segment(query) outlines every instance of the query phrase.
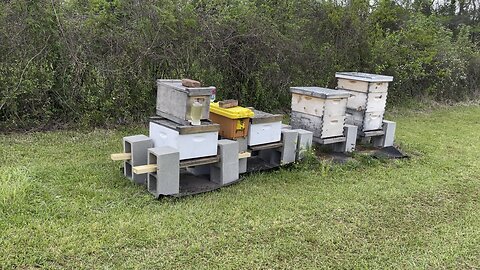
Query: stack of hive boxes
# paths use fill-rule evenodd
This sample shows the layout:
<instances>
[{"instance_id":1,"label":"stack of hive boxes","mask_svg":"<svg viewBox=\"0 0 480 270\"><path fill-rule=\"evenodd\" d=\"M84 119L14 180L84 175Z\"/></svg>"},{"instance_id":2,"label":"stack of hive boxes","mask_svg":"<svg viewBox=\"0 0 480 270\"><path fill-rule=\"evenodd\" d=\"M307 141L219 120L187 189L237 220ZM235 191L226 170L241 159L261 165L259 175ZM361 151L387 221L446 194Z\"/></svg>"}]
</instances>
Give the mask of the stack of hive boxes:
<instances>
[{"instance_id":1,"label":"stack of hive boxes","mask_svg":"<svg viewBox=\"0 0 480 270\"><path fill-rule=\"evenodd\" d=\"M375 132L382 129L384 115L387 98L388 86L389 82L393 81L393 77L373 74L354 72L336 72L337 84L337 89L350 92L351 96L348 100L347 107L347 114L346 123L358 126L359 135L377 134Z\"/></svg>"},{"instance_id":2,"label":"stack of hive boxes","mask_svg":"<svg viewBox=\"0 0 480 270\"><path fill-rule=\"evenodd\" d=\"M349 92L317 87L291 87L290 92L292 93L291 114L291 127L305 129L313 132L314 142L324 143L329 140L336 142L344 141L344 129L346 114L347 101L350 95Z\"/></svg>"}]
</instances>

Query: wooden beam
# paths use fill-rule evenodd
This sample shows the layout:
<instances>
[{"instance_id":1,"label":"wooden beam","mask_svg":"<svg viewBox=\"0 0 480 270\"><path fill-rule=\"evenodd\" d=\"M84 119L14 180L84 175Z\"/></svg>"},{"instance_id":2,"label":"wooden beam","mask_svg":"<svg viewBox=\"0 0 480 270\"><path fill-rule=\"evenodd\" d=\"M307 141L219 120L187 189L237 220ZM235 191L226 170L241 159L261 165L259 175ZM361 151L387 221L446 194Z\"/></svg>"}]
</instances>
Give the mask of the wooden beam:
<instances>
[{"instance_id":1,"label":"wooden beam","mask_svg":"<svg viewBox=\"0 0 480 270\"><path fill-rule=\"evenodd\" d=\"M130 160L131 158L131 153L113 153L115 154L111 154L111 159L115 161L126 160Z\"/></svg>"},{"instance_id":2,"label":"wooden beam","mask_svg":"<svg viewBox=\"0 0 480 270\"><path fill-rule=\"evenodd\" d=\"M138 174L143 174L152 172L156 172L157 170L157 165L155 164L151 164L147 165L137 166L133 167L133 173Z\"/></svg>"},{"instance_id":3,"label":"wooden beam","mask_svg":"<svg viewBox=\"0 0 480 270\"><path fill-rule=\"evenodd\" d=\"M238 100L230 99L228 100L219 101L219 107L222 108L230 108L238 106Z\"/></svg>"},{"instance_id":4,"label":"wooden beam","mask_svg":"<svg viewBox=\"0 0 480 270\"><path fill-rule=\"evenodd\" d=\"M241 159L247 158L251 157L251 153L247 151L241 153L239 153L238 158Z\"/></svg>"}]
</instances>

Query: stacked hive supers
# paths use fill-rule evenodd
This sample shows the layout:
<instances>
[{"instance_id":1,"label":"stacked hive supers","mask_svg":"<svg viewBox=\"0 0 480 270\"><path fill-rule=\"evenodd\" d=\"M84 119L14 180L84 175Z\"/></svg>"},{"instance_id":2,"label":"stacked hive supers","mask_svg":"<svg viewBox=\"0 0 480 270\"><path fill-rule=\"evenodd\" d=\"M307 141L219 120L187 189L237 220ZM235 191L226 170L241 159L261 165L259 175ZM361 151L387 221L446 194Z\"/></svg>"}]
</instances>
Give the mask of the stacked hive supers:
<instances>
[{"instance_id":1,"label":"stacked hive supers","mask_svg":"<svg viewBox=\"0 0 480 270\"><path fill-rule=\"evenodd\" d=\"M386 103L389 82L393 81L393 77L373 74L354 72L337 72L336 75L337 81L337 89L350 92L351 96L348 100L347 105L347 112L346 123L358 126L360 133L382 129L383 119Z\"/></svg>"}]
</instances>

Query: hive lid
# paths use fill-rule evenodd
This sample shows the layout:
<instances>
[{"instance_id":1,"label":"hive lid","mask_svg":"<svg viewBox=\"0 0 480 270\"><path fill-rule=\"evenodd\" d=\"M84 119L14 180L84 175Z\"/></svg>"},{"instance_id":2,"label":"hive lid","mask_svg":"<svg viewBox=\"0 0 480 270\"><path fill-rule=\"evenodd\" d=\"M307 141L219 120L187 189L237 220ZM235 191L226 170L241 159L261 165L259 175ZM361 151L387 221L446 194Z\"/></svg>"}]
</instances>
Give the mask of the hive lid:
<instances>
[{"instance_id":1,"label":"hive lid","mask_svg":"<svg viewBox=\"0 0 480 270\"><path fill-rule=\"evenodd\" d=\"M254 115L251 119L251 123L254 124L266 123L277 122L282 121L283 117L283 115L279 114L273 114L257 110L253 109Z\"/></svg>"},{"instance_id":2,"label":"hive lid","mask_svg":"<svg viewBox=\"0 0 480 270\"><path fill-rule=\"evenodd\" d=\"M331 89L318 87L290 87L290 92L299 94L312 96L326 99L337 98L347 98L351 96L351 94L347 91Z\"/></svg>"},{"instance_id":3,"label":"hive lid","mask_svg":"<svg viewBox=\"0 0 480 270\"><path fill-rule=\"evenodd\" d=\"M157 85L164 85L168 87L173 88L178 91L186 93L189 96L209 96L212 94L212 90L216 88L212 86L208 87L186 87L182 85L182 81L178 79L158 79L157 81Z\"/></svg>"},{"instance_id":4,"label":"hive lid","mask_svg":"<svg viewBox=\"0 0 480 270\"><path fill-rule=\"evenodd\" d=\"M230 119L236 119L249 118L254 116L254 112L249 109L239 106L228 108L222 108L220 107L218 102L214 103L210 103L210 112L213 113L226 117Z\"/></svg>"},{"instance_id":5,"label":"hive lid","mask_svg":"<svg viewBox=\"0 0 480 270\"><path fill-rule=\"evenodd\" d=\"M149 121L166 127L178 131L180 135L189 134L199 133L214 132L218 132L220 129L220 125L212 122L208 120L202 120L200 125L195 126L191 125L185 125L174 122L162 117L157 116L149 117Z\"/></svg>"},{"instance_id":6,"label":"hive lid","mask_svg":"<svg viewBox=\"0 0 480 270\"><path fill-rule=\"evenodd\" d=\"M369 82L389 82L393 81L393 77L392 76L388 76L375 74L364 73L358 72L337 72L335 75L336 78L348 79L353 80Z\"/></svg>"}]
</instances>

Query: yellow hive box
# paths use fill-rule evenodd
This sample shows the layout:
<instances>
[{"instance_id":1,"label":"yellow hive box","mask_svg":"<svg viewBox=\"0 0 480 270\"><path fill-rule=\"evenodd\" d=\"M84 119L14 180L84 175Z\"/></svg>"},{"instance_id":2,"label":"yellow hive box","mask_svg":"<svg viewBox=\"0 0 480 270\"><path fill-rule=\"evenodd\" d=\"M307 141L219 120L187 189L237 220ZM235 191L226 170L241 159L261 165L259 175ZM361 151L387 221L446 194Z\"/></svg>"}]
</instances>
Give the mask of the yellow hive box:
<instances>
[{"instance_id":1,"label":"yellow hive box","mask_svg":"<svg viewBox=\"0 0 480 270\"><path fill-rule=\"evenodd\" d=\"M220 129L219 133L221 137L229 139L241 138L246 137L248 133L249 123L250 118L254 116L254 114L252 110L239 106L234 107L230 108L221 108L218 103L210 103L210 119L211 121L220 125Z\"/></svg>"}]
</instances>

